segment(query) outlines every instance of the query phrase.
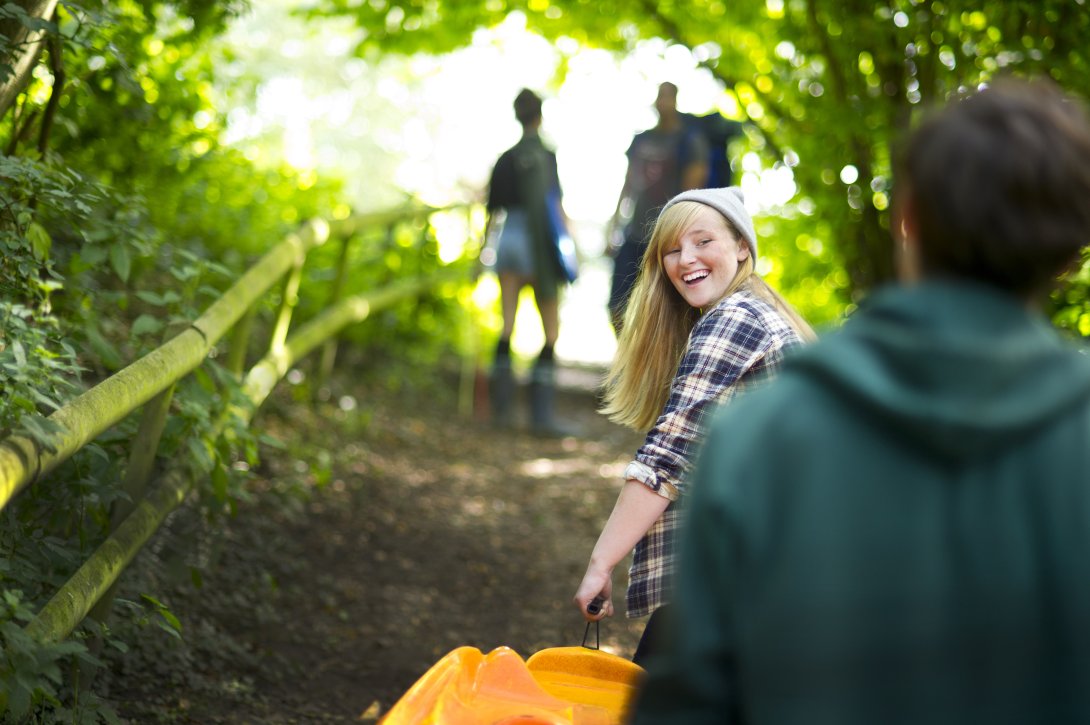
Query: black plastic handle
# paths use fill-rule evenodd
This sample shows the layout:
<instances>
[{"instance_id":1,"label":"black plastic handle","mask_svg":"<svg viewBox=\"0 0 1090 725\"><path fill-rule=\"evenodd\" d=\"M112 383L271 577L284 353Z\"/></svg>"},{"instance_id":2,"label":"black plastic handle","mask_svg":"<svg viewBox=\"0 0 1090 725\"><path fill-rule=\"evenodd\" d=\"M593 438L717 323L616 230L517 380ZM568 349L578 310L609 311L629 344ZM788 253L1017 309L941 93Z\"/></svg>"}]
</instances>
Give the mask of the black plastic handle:
<instances>
[{"instance_id":1,"label":"black plastic handle","mask_svg":"<svg viewBox=\"0 0 1090 725\"><path fill-rule=\"evenodd\" d=\"M587 612L592 615L596 615L600 613L605 600L601 597L595 597L587 606Z\"/></svg>"},{"instance_id":2,"label":"black plastic handle","mask_svg":"<svg viewBox=\"0 0 1090 725\"><path fill-rule=\"evenodd\" d=\"M600 621L596 620L593 622L595 629L595 644L593 648L591 648L587 645L587 641L589 634L589 630L592 622L587 620L581 647L582 646L591 649L600 649Z\"/></svg>"}]
</instances>

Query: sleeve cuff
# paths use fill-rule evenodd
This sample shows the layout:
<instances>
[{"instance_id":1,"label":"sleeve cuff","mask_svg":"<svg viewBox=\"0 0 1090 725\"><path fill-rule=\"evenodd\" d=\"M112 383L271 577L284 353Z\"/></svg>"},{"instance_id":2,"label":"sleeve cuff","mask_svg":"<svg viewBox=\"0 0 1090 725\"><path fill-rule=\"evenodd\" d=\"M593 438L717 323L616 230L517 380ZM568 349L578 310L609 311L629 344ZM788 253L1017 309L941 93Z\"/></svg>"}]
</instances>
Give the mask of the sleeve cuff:
<instances>
[{"instance_id":1,"label":"sleeve cuff","mask_svg":"<svg viewBox=\"0 0 1090 725\"><path fill-rule=\"evenodd\" d=\"M659 476L650 466L634 460L629 463L624 471L624 480L635 480L641 483L660 496L671 501L677 501L680 495L677 487L672 483Z\"/></svg>"}]
</instances>

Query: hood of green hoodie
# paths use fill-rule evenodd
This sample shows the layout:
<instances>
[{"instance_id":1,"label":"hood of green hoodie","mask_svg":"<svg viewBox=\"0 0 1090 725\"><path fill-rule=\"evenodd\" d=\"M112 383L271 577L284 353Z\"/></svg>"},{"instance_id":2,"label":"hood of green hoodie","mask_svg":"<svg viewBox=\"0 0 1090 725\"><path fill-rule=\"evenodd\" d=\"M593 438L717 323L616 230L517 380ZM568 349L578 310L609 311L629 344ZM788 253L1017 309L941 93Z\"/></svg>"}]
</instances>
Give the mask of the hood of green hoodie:
<instances>
[{"instance_id":1,"label":"hood of green hoodie","mask_svg":"<svg viewBox=\"0 0 1090 725\"><path fill-rule=\"evenodd\" d=\"M1016 299L984 286L943 281L883 290L872 295L827 345L818 345L794 358L796 373L820 379L843 403L871 415L875 422L945 457L963 458L1002 446L1060 416L1074 406L1086 405L1090 394L1090 357L1063 340L1042 316L1023 307Z\"/></svg>"}]
</instances>

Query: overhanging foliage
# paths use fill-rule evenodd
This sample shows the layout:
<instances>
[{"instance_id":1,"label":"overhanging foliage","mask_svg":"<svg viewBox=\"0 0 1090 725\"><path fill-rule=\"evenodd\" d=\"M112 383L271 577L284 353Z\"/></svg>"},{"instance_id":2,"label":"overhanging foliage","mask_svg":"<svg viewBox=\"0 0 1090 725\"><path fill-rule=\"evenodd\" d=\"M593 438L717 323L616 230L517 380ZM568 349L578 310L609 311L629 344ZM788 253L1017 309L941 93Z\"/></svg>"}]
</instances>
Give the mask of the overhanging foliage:
<instances>
[{"instance_id":1,"label":"overhanging foliage","mask_svg":"<svg viewBox=\"0 0 1090 725\"><path fill-rule=\"evenodd\" d=\"M853 300L894 274L888 228L892 193L891 162L896 143L922 109L964 88L972 88L1000 74L1049 75L1072 93L1090 96L1090 54L1084 39L1090 35L1090 10L1082 0L1054 0L1005 2L913 0L832 3L815 0L769 0L760 3L717 0L466 0L389 0L381 3L320 0L310 16L352 16L365 33L357 52L365 56L384 53L441 53L467 44L476 29L496 25L513 12L524 14L528 26L546 37L625 53L643 39L656 37L688 47L722 84L726 97L723 106L752 123L751 145L763 154L766 164L790 167L799 190L779 212L769 249L783 262L776 281L806 309L811 298ZM1090 319L1079 316L1081 327L1090 331ZM1086 287L1080 286L1077 299L1086 299Z\"/></svg>"}]
</instances>

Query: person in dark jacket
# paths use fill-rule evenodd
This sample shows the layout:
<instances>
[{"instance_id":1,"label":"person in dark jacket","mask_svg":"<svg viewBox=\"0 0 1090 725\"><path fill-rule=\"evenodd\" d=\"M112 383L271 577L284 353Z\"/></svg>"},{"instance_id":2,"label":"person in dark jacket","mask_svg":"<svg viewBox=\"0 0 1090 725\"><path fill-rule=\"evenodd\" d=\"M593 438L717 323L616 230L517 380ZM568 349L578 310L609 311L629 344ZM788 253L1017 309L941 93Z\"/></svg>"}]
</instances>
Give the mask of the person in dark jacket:
<instances>
[{"instance_id":1,"label":"person in dark jacket","mask_svg":"<svg viewBox=\"0 0 1090 725\"><path fill-rule=\"evenodd\" d=\"M635 723L859 724L926 723L1090 723L1090 358L1053 331L1038 304L1060 274L1076 265L1090 236L1090 124L1082 106L1049 83L1007 80L953 102L914 131L898 166L895 224L901 284L875 293L841 329L786 361L777 380L717 414L696 467L680 545L679 579L668 654L648 663L649 675L635 709Z\"/></svg>"},{"instance_id":2,"label":"person in dark jacket","mask_svg":"<svg viewBox=\"0 0 1090 725\"><path fill-rule=\"evenodd\" d=\"M516 118L522 127L522 139L501 155L493 168L489 184L487 205L489 229L502 219L495 265L500 284L503 328L496 348L490 382L490 400L494 422L505 427L512 424L515 383L511 362L510 347L520 292L526 286L532 286L546 341L531 372L530 398L532 430L545 434L567 433L568 429L554 417L555 369L554 347L559 335L558 297L560 285L565 282L557 253L548 203L555 204L565 226L571 228L559 204L561 196L556 154L544 144L540 136L542 120L542 99L530 89L522 89L513 103Z\"/></svg>"},{"instance_id":3,"label":"person in dark jacket","mask_svg":"<svg viewBox=\"0 0 1090 725\"><path fill-rule=\"evenodd\" d=\"M686 123L686 119L677 109L678 88L673 82L659 84L654 106L659 119L654 127L635 135L626 153L628 165L621 192L607 234L611 241L609 250L614 262L608 306L612 326L619 337L624 319L628 299L636 282L641 262L649 243L650 235L660 211L668 201L680 192L704 187L708 177L708 140L695 125ZM613 246L612 239L618 232L621 240L619 245Z\"/></svg>"}]
</instances>

